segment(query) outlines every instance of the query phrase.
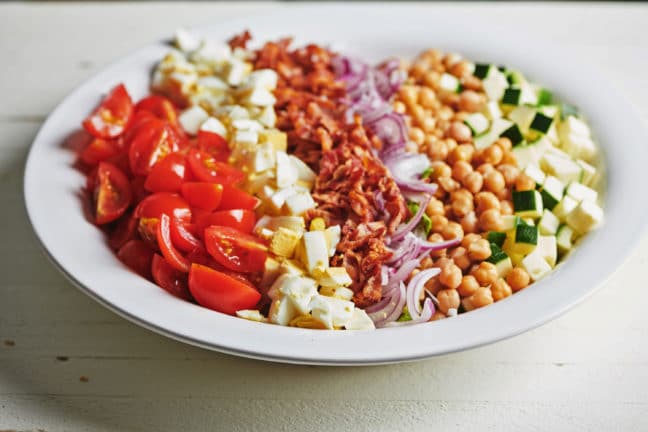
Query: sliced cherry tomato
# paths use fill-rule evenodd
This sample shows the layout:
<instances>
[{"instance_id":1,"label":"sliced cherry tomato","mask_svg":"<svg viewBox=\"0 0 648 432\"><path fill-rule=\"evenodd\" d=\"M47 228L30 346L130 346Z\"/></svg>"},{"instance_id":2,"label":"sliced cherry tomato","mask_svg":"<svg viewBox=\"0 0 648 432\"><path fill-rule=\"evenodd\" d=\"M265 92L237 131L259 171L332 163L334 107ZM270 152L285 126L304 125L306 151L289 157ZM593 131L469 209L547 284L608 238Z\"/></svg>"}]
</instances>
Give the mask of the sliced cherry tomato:
<instances>
[{"instance_id":1,"label":"sliced cherry tomato","mask_svg":"<svg viewBox=\"0 0 648 432\"><path fill-rule=\"evenodd\" d=\"M98 167L94 181L93 195L95 204L96 224L104 224L116 220L126 211L132 200L132 193L130 184L127 177L118 168L111 164L106 162L101 162Z\"/></svg>"},{"instance_id":2,"label":"sliced cherry tomato","mask_svg":"<svg viewBox=\"0 0 648 432\"><path fill-rule=\"evenodd\" d=\"M226 162L231 154L227 140L217 133L201 130L199 130L197 137L198 149L202 152L211 156L217 161Z\"/></svg>"},{"instance_id":3,"label":"sliced cherry tomato","mask_svg":"<svg viewBox=\"0 0 648 432\"><path fill-rule=\"evenodd\" d=\"M193 264L189 273L189 290L199 304L210 309L220 312L233 315L239 310L252 308L258 303L261 298L261 294L252 286L238 279L232 277L226 274L198 264Z\"/></svg>"},{"instance_id":4,"label":"sliced cherry tomato","mask_svg":"<svg viewBox=\"0 0 648 432\"><path fill-rule=\"evenodd\" d=\"M126 128L133 114L133 103L124 85L120 84L113 89L104 99L96 110L87 118L83 121L83 126L89 133L98 138L114 138L120 136Z\"/></svg>"},{"instance_id":5,"label":"sliced cherry tomato","mask_svg":"<svg viewBox=\"0 0 648 432\"><path fill-rule=\"evenodd\" d=\"M130 240L120 248L117 254L118 258L125 264L134 271L145 278L150 279L151 275L151 264L153 256L153 252L142 240Z\"/></svg>"},{"instance_id":6,"label":"sliced cherry tomato","mask_svg":"<svg viewBox=\"0 0 648 432\"><path fill-rule=\"evenodd\" d=\"M130 167L133 173L137 175L147 175L155 164L171 153L178 151L180 148L177 137L171 128L161 120L155 118L144 121L140 123L130 141L129 156Z\"/></svg>"},{"instance_id":7,"label":"sliced cherry tomato","mask_svg":"<svg viewBox=\"0 0 648 432\"><path fill-rule=\"evenodd\" d=\"M130 213L126 213L121 218L109 236L108 241L109 246L113 249L116 250L120 249L126 242L135 238L139 221Z\"/></svg>"},{"instance_id":8,"label":"sliced cherry tomato","mask_svg":"<svg viewBox=\"0 0 648 432\"><path fill-rule=\"evenodd\" d=\"M241 209L248 210L254 210L257 206L259 202L259 199L233 186L228 185L224 185L219 210Z\"/></svg>"},{"instance_id":9,"label":"sliced cherry tomato","mask_svg":"<svg viewBox=\"0 0 648 432\"><path fill-rule=\"evenodd\" d=\"M136 177L131 180L131 187L133 194L133 198L134 202L139 202L149 195L149 194L145 188L145 178L140 176Z\"/></svg>"},{"instance_id":10,"label":"sliced cherry tomato","mask_svg":"<svg viewBox=\"0 0 648 432\"><path fill-rule=\"evenodd\" d=\"M140 218L137 226L137 230L142 240L154 249L157 249L157 231L159 223L159 218L149 217Z\"/></svg>"},{"instance_id":11,"label":"sliced cherry tomato","mask_svg":"<svg viewBox=\"0 0 648 432\"><path fill-rule=\"evenodd\" d=\"M224 162L220 162L210 155L192 148L187 155L188 164L194 176L199 180L204 182L217 183L225 185L238 183L243 180L245 176L243 172Z\"/></svg>"},{"instance_id":12,"label":"sliced cherry tomato","mask_svg":"<svg viewBox=\"0 0 648 432\"><path fill-rule=\"evenodd\" d=\"M169 215L183 222L188 223L191 221L191 211L189 205L180 195L171 193L159 192L148 196L139 203L135 210L135 216L139 218L159 218L163 214Z\"/></svg>"},{"instance_id":13,"label":"sliced cherry tomato","mask_svg":"<svg viewBox=\"0 0 648 432\"><path fill-rule=\"evenodd\" d=\"M172 241L174 245L184 252L190 252L194 250L200 246L200 242L190 231L184 223L176 219L172 219L170 225L170 232Z\"/></svg>"},{"instance_id":14,"label":"sliced cherry tomato","mask_svg":"<svg viewBox=\"0 0 648 432\"><path fill-rule=\"evenodd\" d=\"M153 279L157 284L169 293L185 300L191 301L192 297L189 291L188 286L187 274L178 271L168 264L166 260L158 254L153 254L152 265L151 271Z\"/></svg>"},{"instance_id":15,"label":"sliced cherry tomato","mask_svg":"<svg viewBox=\"0 0 648 432\"><path fill-rule=\"evenodd\" d=\"M115 155L105 160L105 161L114 165L120 169L123 173L129 177L132 177L132 173L130 167L128 152L123 149Z\"/></svg>"},{"instance_id":16,"label":"sliced cherry tomato","mask_svg":"<svg viewBox=\"0 0 648 432\"><path fill-rule=\"evenodd\" d=\"M80 156L81 161L88 165L93 166L118 154L121 150L116 141L99 138L94 138L84 149L81 153Z\"/></svg>"},{"instance_id":17,"label":"sliced cherry tomato","mask_svg":"<svg viewBox=\"0 0 648 432\"><path fill-rule=\"evenodd\" d=\"M185 273L189 271L191 263L176 250L171 241L170 226L170 217L166 214L162 214L157 228L157 237L158 245L166 261L175 269Z\"/></svg>"},{"instance_id":18,"label":"sliced cherry tomato","mask_svg":"<svg viewBox=\"0 0 648 432\"><path fill-rule=\"evenodd\" d=\"M159 118L166 121L174 127L178 125L178 119L177 112L172 102L163 96L155 95L151 95L141 100L136 104L135 109L136 112L147 111Z\"/></svg>"},{"instance_id":19,"label":"sliced cherry tomato","mask_svg":"<svg viewBox=\"0 0 648 432\"><path fill-rule=\"evenodd\" d=\"M207 250L217 262L230 270L241 272L252 272L264 270L264 265L267 255L267 248L256 238L250 235L229 227L216 226L212 226L205 229L204 236L205 245Z\"/></svg>"},{"instance_id":20,"label":"sliced cherry tomato","mask_svg":"<svg viewBox=\"0 0 648 432\"><path fill-rule=\"evenodd\" d=\"M185 177L185 157L179 153L173 153L159 161L152 167L151 171L147 177L144 185L146 189L152 192L179 192Z\"/></svg>"},{"instance_id":21,"label":"sliced cherry tomato","mask_svg":"<svg viewBox=\"0 0 648 432\"><path fill-rule=\"evenodd\" d=\"M222 184L202 182L187 182L181 185L181 191L183 196L191 206L209 211L213 211L219 206L223 192L223 188Z\"/></svg>"},{"instance_id":22,"label":"sliced cherry tomato","mask_svg":"<svg viewBox=\"0 0 648 432\"><path fill-rule=\"evenodd\" d=\"M197 232L205 231L203 230L212 225L225 226L233 228L246 233L251 233L256 223L256 217L254 211L246 210L237 209L233 210L218 211L204 215L194 215L194 219Z\"/></svg>"}]
</instances>

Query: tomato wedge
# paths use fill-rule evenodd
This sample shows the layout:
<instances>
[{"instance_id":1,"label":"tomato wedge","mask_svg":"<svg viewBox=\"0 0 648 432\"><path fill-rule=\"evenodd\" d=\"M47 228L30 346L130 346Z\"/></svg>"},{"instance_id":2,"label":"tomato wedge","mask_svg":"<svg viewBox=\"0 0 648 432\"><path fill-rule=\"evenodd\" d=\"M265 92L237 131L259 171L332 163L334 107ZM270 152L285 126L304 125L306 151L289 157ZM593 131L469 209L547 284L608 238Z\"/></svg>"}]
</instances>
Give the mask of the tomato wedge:
<instances>
[{"instance_id":1,"label":"tomato wedge","mask_svg":"<svg viewBox=\"0 0 648 432\"><path fill-rule=\"evenodd\" d=\"M118 250L128 241L134 239L137 231L138 221L132 214L126 213L121 218L112 232L110 233L108 241L110 247L114 250Z\"/></svg>"},{"instance_id":2,"label":"tomato wedge","mask_svg":"<svg viewBox=\"0 0 648 432\"><path fill-rule=\"evenodd\" d=\"M94 138L84 149L79 156L81 161L88 165L93 166L118 154L121 150L119 146L115 141L101 138Z\"/></svg>"},{"instance_id":3,"label":"tomato wedge","mask_svg":"<svg viewBox=\"0 0 648 432\"><path fill-rule=\"evenodd\" d=\"M185 200L178 194L163 192L159 192L148 196L141 201L135 210L135 216L139 218L160 218L161 214L166 214L188 224L191 220L191 211L189 206Z\"/></svg>"},{"instance_id":4,"label":"tomato wedge","mask_svg":"<svg viewBox=\"0 0 648 432\"><path fill-rule=\"evenodd\" d=\"M192 234L184 223L176 219L172 219L170 225L170 231L172 242L177 247L184 252L190 252L196 249L201 244L199 240Z\"/></svg>"},{"instance_id":5,"label":"tomato wedge","mask_svg":"<svg viewBox=\"0 0 648 432\"><path fill-rule=\"evenodd\" d=\"M199 208L204 210L211 211L215 210L220 204L223 191L223 188L222 184L202 182L187 182L181 185L181 191L183 196L191 206Z\"/></svg>"},{"instance_id":6,"label":"tomato wedge","mask_svg":"<svg viewBox=\"0 0 648 432\"><path fill-rule=\"evenodd\" d=\"M202 152L211 156L217 161L223 162L227 162L231 152L230 151L228 143L226 139L217 133L201 130L199 130L197 137L198 149Z\"/></svg>"},{"instance_id":7,"label":"tomato wedge","mask_svg":"<svg viewBox=\"0 0 648 432\"><path fill-rule=\"evenodd\" d=\"M243 180L245 176L243 172L226 163L216 160L213 156L195 149L190 149L187 158L188 164L195 178L204 182L217 183L225 185L238 183Z\"/></svg>"},{"instance_id":8,"label":"tomato wedge","mask_svg":"<svg viewBox=\"0 0 648 432\"><path fill-rule=\"evenodd\" d=\"M240 209L247 210L254 210L260 201L259 199L231 185L224 185L221 200L219 207L220 210Z\"/></svg>"},{"instance_id":9,"label":"tomato wedge","mask_svg":"<svg viewBox=\"0 0 648 432\"><path fill-rule=\"evenodd\" d=\"M94 183L92 190L95 204L95 222L101 225L118 219L126 210L130 204L132 199L132 193L130 184L125 174L115 166L106 162L101 162L98 167L96 174L90 181Z\"/></svg>"},{"instance_id":10,"label":"tomato wedge","mask_svg":"<svg viewBox=\"0 0 648 432\"><path fill-rule=\"evenodd\" d=\"M105 139L118 137L123 133L132 117L134 109L131 98L123 84L119 84L107 95L96 110L88 117L83 122L83 126L89 133L95 137Z\"/></svg>"},{"instance_id":11,"label":"tomato wedge","mask_svg":"<svg viewBox=\"0 0 648 432\"><path fill-rule=\"evenodd\" d=\"M265 261L267 256L267 248L256 238L233 228L220 226L210 226L204 230L204 239L206 248L209 253L216 261L227 269L239 272L254 272L263 270Z\"/></svg>"},{"instance_id":12,"label":"tomato wedge","mask_svg":"<svg viewBox=\"0 0 648 432\"><path fill-rule=\"evenodd\" d=\"M168 292L184 300L191 301L192 299L191 293L189 292L188 285L187 275L174 269L164 258L157 254L153 254L151 271L153 279L158 285Z\"/></svg>"},{"instance_id":13,"label":"tomato wedge","mask_svg":"<svg viewBox=\"0 0 648 432\"><path fill-rule=\"evenodd\" d=\"M157 162L152 168L146 179L144 186L148 191L155 192L179 192L185 177L185 158L182 154L176 153L172 153L163 159Z\"/></svg>"},{"instance_id":14,"label":"tomato wedge","mask_svg":"<svg viewBox=\"0 0 648 432\"><path fill-rule=\"evenodd\" d=\"M170 124L175 127L179 125L177 112L172 102L163 96L155 95L151 95L139 101L135 106L135 112L148 111L160 119L167 121Z\"/></svg>"},{"instance_id":15,"label":"tomato wedge","mask_svg":"<svg viewBox=\"0 0 648 432\"><path fill-rule=\"evenodd\" d=\"M232 210L217 211L210 214L202 215L198 216L194 215L196 230L199 233L204 231L204 229L212 225L225 226L233 228L245 233L251 233L256 223L256 217L254 212L249 210L234 209Z\"/></svg>"},{"instance_id":16,"label":"tomato wedge","mask_svg":"<svg viewBox=\"0 0 648 432\"><path fill-rule=\"evenodd\" d=\"M157 231L159 222L159 218L150 217L152 218L143 217L139 219L139 222L137 226L137 230L142 240L146 243L152 248L157 249Z\"/></svg>"},{"instance_id":17,"label":"tomato wedge","mask_svg":"<svg viewBox=\"0 0 648 432\"><path fill-rule=\"evenodd\" d=\"M134 271L145 278L150 279L151 275L151 264L153 256L153 252L143 241L134 239L127 242L120 248L117 254L118 258L125 264Z\"/></svg>"},{"instance_id":18,"label":"tomato wedge","mask_svg":"<svg viewBox=\"0 0 648 432\"><path fill-rule=\"evenodd\" d=\"M176 134L173 131L165 122L156 118L151 118L140 122L130 141L129 156L130 167L132 172L137 175L147 175L155 164L171 153L178 151L180 148Z\"/></svg>"},{"instance_id":19,"label":"tomato wedge","mask_svg":"<svg viewBox=\"0 0 648 432\"><path fill-rule=\"evenodd\" d=\"M157 227L157 237L158 245L166 261L175 269L185 273L189 271L191 263L176 250L171 241L170 228L170 217L166 214L162 214Z\"/></svg>"},{"instance_id":20,"label":"tomato wedge","mask_svg":"<svg viewBox=\"0 0 648 432\"><path fill-rule=\"evenodd\" d=\"M203 306L216 311L232 315L239 310L252 308L258 303L261 298L261 294L253 287L249 284L220 272L199 264L192 264L189 274L189 290L197 302Z\"/></svg>"}]
</instances>

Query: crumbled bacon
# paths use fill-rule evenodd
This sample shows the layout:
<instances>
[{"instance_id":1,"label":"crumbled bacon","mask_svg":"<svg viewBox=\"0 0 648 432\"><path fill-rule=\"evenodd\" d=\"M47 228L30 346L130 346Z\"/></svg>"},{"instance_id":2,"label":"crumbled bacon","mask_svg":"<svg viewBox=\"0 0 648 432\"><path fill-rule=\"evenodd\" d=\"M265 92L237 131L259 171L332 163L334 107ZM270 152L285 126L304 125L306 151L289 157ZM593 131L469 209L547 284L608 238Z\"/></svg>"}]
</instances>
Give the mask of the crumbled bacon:
<instances>
[{"instance_id":1,"label":"crumbled bacon","mask_svg":"<svg viewBox=\"0 0 648 432\"><path fill-rule=\"evenodd\" d=\"M229 46L233 50L236 48L241 48L245 49L248 43L252 38L251 33L246 29L244 32L231 38L228 42Z\"/></svg>"},{"instance_id":2,"label":"crumbled bacon","mask_svg":"<svg viewBox=\"0 0 648 432\"><path fill-rule=\"evenodd\" d=\"M334 54L323 47L312 45L290 51L291 39L284 39L277 42L268 42L257 54L255 69L271 68L278 72L279 80L276 92L277 127L288 133L288 150L307 163L318 173L313 196L319 206L308 213L307 218L323 217L328 225L342 224L341 240L331 264L345 267L353 280L354 302L362 308L381 300L381 267L392 254L386 246L386 239L404 219L408 213L403 197L389 172L373 151L381 145L377 137L368 135L359 118L349 125L346 116L348 106L342 102L346 94L344 83L336 81L331 62Z\"/></svg>"}]
</instances>

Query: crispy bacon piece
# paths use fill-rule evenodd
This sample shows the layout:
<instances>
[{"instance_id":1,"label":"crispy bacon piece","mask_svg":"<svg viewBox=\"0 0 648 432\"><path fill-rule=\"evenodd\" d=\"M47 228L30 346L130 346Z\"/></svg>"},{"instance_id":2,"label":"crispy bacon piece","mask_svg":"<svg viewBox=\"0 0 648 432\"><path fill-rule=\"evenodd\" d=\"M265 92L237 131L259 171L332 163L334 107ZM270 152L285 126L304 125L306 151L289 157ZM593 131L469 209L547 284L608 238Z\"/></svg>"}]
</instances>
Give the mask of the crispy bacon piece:
<instances>
[{"instance_id":1,"label":"crispy bacon piece","mask_svg":"<svg viewBox=\"0 0 648 432\"><path fill-rule=\"evenodd\" d=\"M241 48L245 49L248 43L252 38L251 33L246 29L244 32L231 38L228 42L229 46L233 50L236 48Z\"/></svg>"},{"instance_id":2,"label":"crispy bacon piece","mask_svg":"<svg viewBox=\"0 0 648 432\"><path fill-rule=\"evenodd\" d=\"M313 194L318 206L307 214L307 219L323 217L328 225L342 224L341 240L332 261L333 265L345 267L353 280L354 302L362 308L381 300L381 267L392 254L386 246L386 238L409 215L404 199L390 173L373 151L382 145L377 137L368 135L359 118L349 124L346 114L349 107L343 103L346 92L344 84L336 80L331 61L335 54L322 47L311 45L290 51L290 38L275 42L268 42L257 54L255 69L270 68L278 72L279 80L276 92L277 128L288 133L288 150L311 166L318 174Z\"/></svg>"}]
</instances>

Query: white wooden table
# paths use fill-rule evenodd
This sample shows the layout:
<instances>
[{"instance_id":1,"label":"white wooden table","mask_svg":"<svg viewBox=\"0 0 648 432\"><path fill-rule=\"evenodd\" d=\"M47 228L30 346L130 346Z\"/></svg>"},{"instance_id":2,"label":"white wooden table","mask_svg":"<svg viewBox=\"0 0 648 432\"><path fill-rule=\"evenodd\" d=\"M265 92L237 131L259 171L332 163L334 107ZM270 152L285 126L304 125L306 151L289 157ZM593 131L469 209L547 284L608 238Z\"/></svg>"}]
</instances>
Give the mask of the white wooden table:
<instances>
[{"instance_id":1,"label":"white wooden table","mask_svg":"<svg viewBox=\"0 0 648 432\"><path fill-rule=\"evenodd\" d=\"M358 368L301 367L246 360L187 346L140 328L106 310L71 286L49 263L40 250L26 219L22 197L22 172L28 148L44 118L69 91L107 63L154 39L167 36L177 27L204 24L288 6L269 3L200 4L29 4L0 4L0 339L0 430L92 431L127 430L177 431L192 430L336 430L373 431L394 430L538 430L648 430L648 238L598 294L569 314L537 330L487 347L410 364ZM601 67L648 119L648 7L643 5L479 4L411 4L412 14L433 13L438 8L459 9L511 30L543 32L548 39L568 46ZM628 199L646 199L645 180L637 180L638 190L629 192Z\"/></svg>"}]
</instances>

